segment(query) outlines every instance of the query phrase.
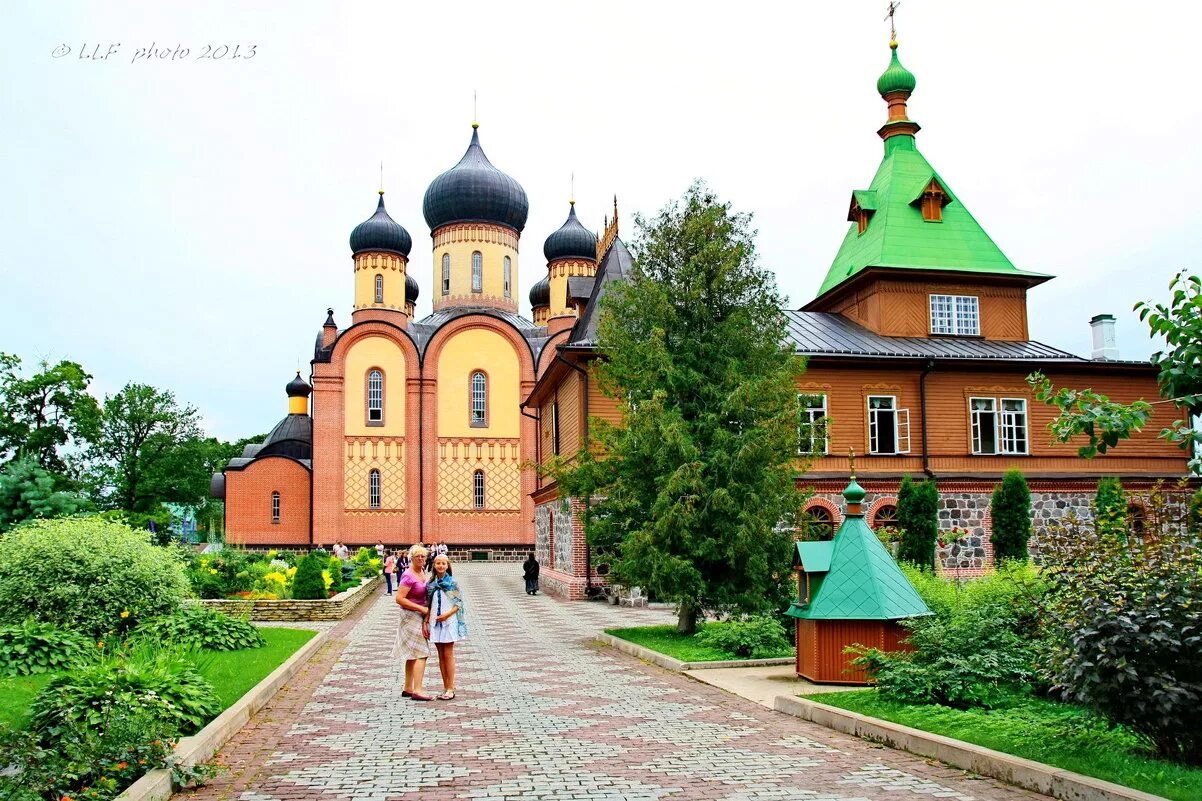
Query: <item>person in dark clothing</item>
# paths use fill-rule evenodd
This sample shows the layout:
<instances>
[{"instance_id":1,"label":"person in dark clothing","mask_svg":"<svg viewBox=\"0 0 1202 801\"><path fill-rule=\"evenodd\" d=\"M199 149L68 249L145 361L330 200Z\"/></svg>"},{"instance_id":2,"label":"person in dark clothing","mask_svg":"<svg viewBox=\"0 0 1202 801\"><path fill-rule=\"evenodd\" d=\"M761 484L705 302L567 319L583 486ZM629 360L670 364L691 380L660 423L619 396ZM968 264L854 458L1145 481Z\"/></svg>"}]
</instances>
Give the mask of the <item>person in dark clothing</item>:
<instances>
[{"instance_id":1,"label":"person in dark clothing","mask_svg":"<svg viewBox=\"0 0 1202 801\"><path fill-rule=\"evenodd\" d=\"M531 553L523 564L523 569L527 595L537 595L539 587L538 584L540 566L533 553Z\"/></svg>"}]
</instances>

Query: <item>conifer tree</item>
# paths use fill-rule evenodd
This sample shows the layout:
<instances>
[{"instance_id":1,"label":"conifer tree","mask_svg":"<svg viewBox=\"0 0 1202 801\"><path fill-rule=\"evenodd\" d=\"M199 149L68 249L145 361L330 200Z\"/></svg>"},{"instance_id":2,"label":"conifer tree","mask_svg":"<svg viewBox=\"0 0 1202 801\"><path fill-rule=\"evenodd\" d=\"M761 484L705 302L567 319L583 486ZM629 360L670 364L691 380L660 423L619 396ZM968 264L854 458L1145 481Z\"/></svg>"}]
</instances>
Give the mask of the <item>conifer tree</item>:
<instances>
[{"instance_id":1,"label":"conifer tree","mask_svg":"<svg viewBox=\"0 0 1202 801\"><path fill-rule=\"evenodd\" d=\"M1004 474L1002 482L994 489L991 503L993 531L991 537L996 562L1015 559L1024 560L1028 558L1028 543L1031 532L1031 509L1030 492L1023 474L1018 469L1011 469Z\"/></svg>"},{"instance_id":2,"label":"conifer tree","mask_svg":"<svg viewBox=\"0 0 1202 801\"><path fill-rule=\"evenodd\" d=\"M935 544L938 533L938 488L932 480L914 483L910 476L905 475L899 489L897 506L898 526L902 531L897 558L925 569L934 570Z\"/></svg>"},{"instance_id":3,"label":"conifer tree","mask_svg":"<svg viewBox=\"0 0 1202 801\"><path fill-rule=\"evenodd\" d=\"M328 562L328 557L322 552L311 552L299 562L293 584L292 597L298 600L320 600L328 597L327 591L322 573Z\"/></svg>"},{"instance_id":4,"label":"conifer tree","mask_svg":"<svg viewBox=\"0 0 1202 801\"><path fill-rule=\"evenodd\" d=\"M750 613L780 611L788 595L792 538L800 498L796 490L798 405L795 380L802 366L787 344L784 304L772 273L758 264L749 214L735 213L702 183L693 184L680 199L649 218L636 217L633 272L627 281L613 284L603 301L597 341L603 357L594 369L602 391L619 401L622 423L611 427L595 419L590 424L596 443L553 469L563 490L576 497L593 499L585 523L591 545L607 554L615 583L646 588L658 597L678 604L678 631L692 634L700 616L710 612Z\"/></svg>"},{"instance_id":5,"label":"conifer tree","mask_svg":"<svg viewBox=\"0 0 1202 801\"><path fill-rule=\"evenodd\" d=\"M1099 534L1124 538L1127 531L1127 503L1126 494L1118 477L1104 477L1099 480L1094 503L1095 524Z\"/></svg>"}]
</instances>

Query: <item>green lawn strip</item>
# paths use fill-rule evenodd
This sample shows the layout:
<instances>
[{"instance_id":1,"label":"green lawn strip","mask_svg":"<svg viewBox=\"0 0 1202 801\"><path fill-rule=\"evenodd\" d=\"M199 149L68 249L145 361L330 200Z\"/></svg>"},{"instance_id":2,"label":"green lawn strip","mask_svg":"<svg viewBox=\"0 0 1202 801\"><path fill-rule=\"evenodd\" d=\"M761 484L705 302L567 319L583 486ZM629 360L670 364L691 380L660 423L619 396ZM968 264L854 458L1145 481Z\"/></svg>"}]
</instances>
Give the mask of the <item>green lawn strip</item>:
<instances>
[{"instance_id":1,"label":"green lawn strip","mask_svg":"<svg viewBox=\"0 0 1202 801\"><path fill-rule=\"evenodd\" d=\"M881 699L875 689L857 691L801 696L814 701L1004 752L1180 801L1191 801L1202 798L1202 771L1149 757L1136 737L1122 728L1109 729L1099 718L1075 706L1032 698L1016 699L1011 706L993 710L959 710L937 705L907 705Z\"/></svg>"},{"instance_id":2,"label":"green lawn strip","mask_svg":"<svg viewBox=\"0 0 1202 801\"><path fill-rule=\"evenodd\" d=\"M221 701L223 710L229 707L291 656L296 651L316 635L317 631L276 627L260 627L260 631L268 644L261 648L232 651L204 651L194 657L200 674L211 683Z\"/></svg>"},{"instance_id":3,"label":"green lawn strip","mask_svg":"<svg viewBox=\"0 0 1202 801\"><path fill-rule=\"evenodd\" d=\"M0 677L0 725L6 725L16 728L22 728L27 724L30 714L30 706L34 698L41 689L55 674L48 673L29 676Z\"/></svg>"},{"instance_id":4,"label":"green lawn strip","mask_svg":"<svg viewBox=\"0 0 1202 801\"><path fill-rule=\"evenodd\" d=\"M704 646L696 642L696 635L683 635L677 632L674 625L651 626L605 629L606 633L684 662L698 662L743 660L747 658L724 650ZM794 654L791 649L773 656L790 657ZM705 626L714 624L704 624L698 628L699 633Z\"/></svg>"}]
</instances>

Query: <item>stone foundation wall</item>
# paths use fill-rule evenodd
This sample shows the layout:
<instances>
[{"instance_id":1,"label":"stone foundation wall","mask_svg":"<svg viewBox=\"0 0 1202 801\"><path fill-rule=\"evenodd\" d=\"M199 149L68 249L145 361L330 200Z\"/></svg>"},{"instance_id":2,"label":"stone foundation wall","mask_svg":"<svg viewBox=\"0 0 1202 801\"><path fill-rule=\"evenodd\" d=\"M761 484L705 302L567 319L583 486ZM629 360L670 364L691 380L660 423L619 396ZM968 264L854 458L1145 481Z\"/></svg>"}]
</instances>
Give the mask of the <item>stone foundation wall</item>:
<instances>
[{"instance_id":1,"label":"stone foundation wall","mask_svg":"<svg viewBox=\"0 0 1202 801\"><path fill-rule=\"evenodd\" d=\"M383 581L382 576L377 576L356 587L324 600L272 600L208 599L199 601L204 606L235 617L247 617L253 621L273 621L282 622L342 620L362 602L373 595Z\"/></svg>"}]
</instances>

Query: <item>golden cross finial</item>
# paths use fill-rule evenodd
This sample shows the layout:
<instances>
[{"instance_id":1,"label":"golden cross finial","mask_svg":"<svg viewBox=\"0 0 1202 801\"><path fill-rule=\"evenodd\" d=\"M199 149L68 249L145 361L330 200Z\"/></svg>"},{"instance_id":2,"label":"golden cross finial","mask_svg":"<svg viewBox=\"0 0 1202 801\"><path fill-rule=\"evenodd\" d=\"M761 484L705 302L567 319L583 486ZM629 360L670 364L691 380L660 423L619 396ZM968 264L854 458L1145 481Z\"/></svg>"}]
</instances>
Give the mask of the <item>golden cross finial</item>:
<instances>
[{"instance_id":1,"label":"golden cross finial","mask_svg":"<svg viewBox=\"0 0 1202 801\"><path fill-rule=\"evenodd\" d=\"M896 11L900 5L899 0L891 0L888 6L886 19L890 22L891 34L891 43L896 43L895 17Z\"/></svg>"},{"instance_id":2,"label":"golden cross finial","mask_svg":"<svg viewBox=\"0 0 1202 801\"><path fill-rule=\"evenodd\" d=\"M474 88L473 93L473 117L472 128L478 128L477 92Z\"/></svg>"},{"instance_id":3,"label":"golden cross finial","mask_svg":"<svg viewBox=\"0 0 1202 801\"><path fill-rule=\"evenodd\" d=\"M379 194L382 195L384 194L384 181L383 164L382 159L379 167L380 173L380 177Z\"/></svg>"},{"instance_id":4,"label":"golden cross finial","mask_svg":"<svg viewBox=\"0 0 1202 801\"><path fill-rule=\"evenodd\" d=\"M570 183L571 187L570 192L570 204L574 205L575 201L574 182L574 171L572 171L570 175Z\"/></svg>"},{"instance_id":5,"label":"golden cross finial","mask_svg":"<svg viewBox=\"0 0 1202 801\"><path fill-rule=\"evenodd\" d=\"M848 451L849 455L849 463L850 477L853 482L856 478L855 471L855 452L853 447L849 447Z\"/></svg>"}]
</instances>

